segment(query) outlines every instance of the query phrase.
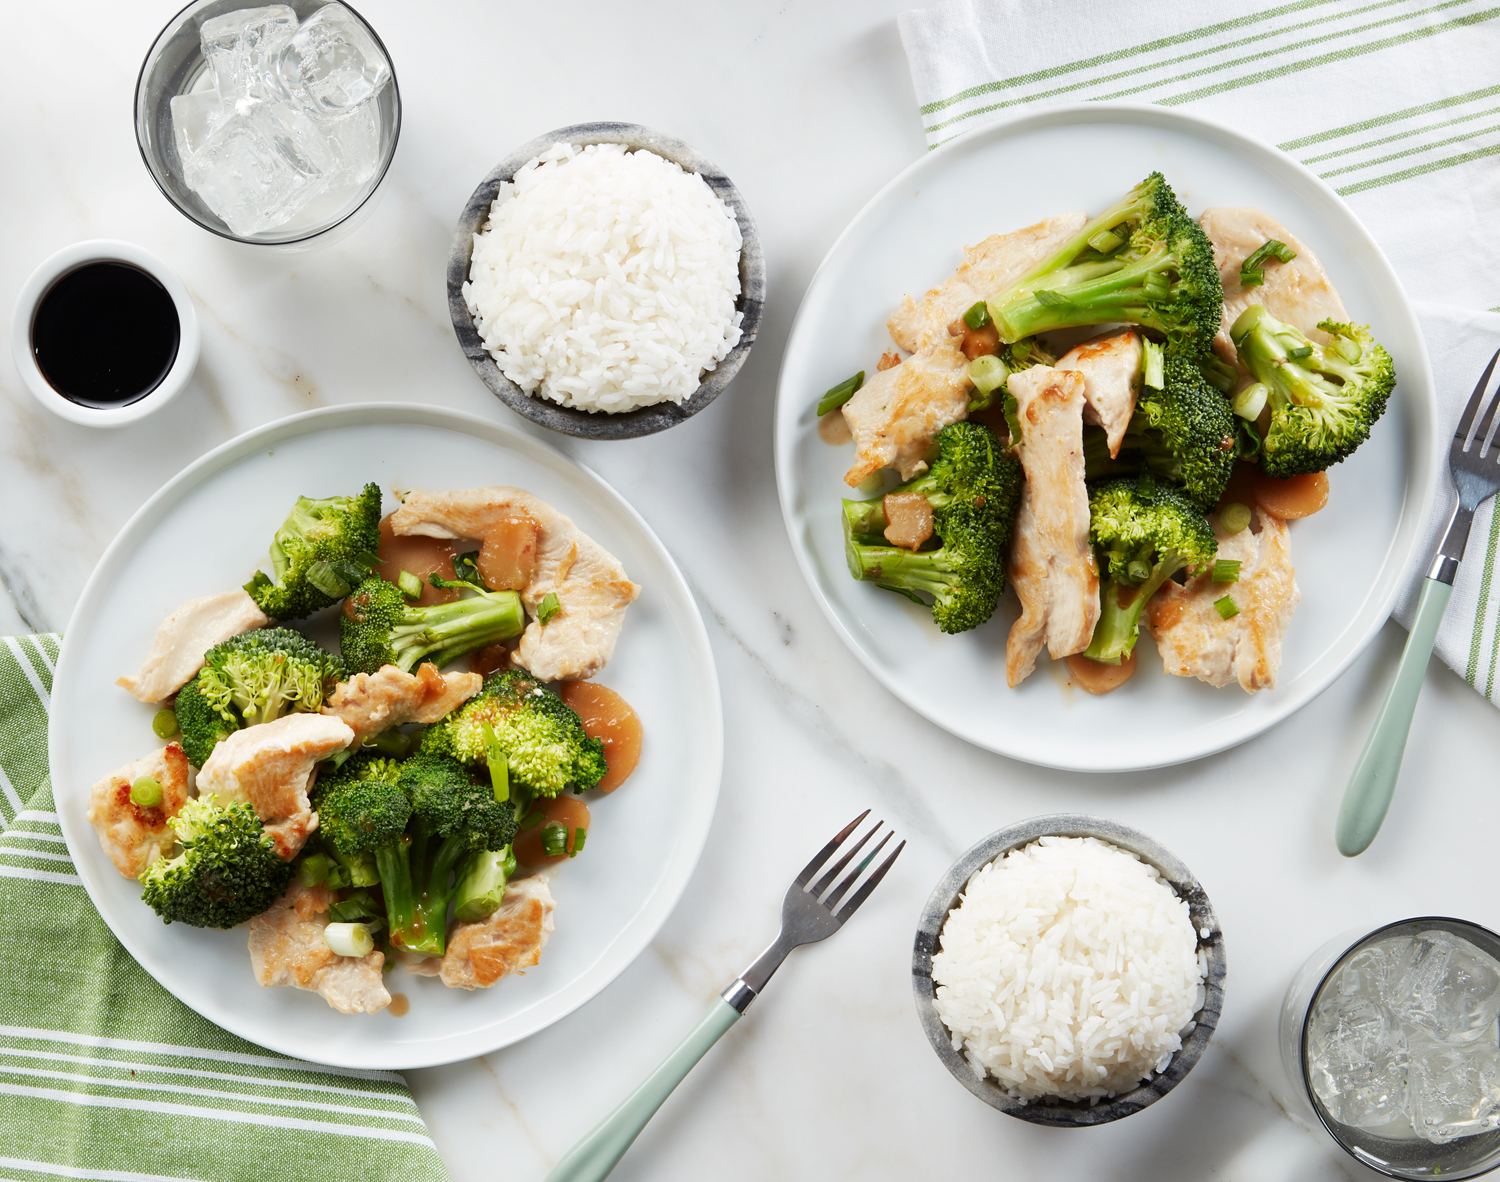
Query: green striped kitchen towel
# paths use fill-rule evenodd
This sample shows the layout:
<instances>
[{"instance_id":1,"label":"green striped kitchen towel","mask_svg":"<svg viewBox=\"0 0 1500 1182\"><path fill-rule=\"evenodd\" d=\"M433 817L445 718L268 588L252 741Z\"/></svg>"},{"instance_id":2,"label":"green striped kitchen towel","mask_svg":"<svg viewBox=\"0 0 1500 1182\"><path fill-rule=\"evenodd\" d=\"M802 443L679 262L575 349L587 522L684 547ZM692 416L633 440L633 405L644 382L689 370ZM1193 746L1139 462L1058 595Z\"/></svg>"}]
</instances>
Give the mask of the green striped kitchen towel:
<instances>
[{"instance_id":1,"label":"green striped kitchen towel","mask_svg":"<svg viewBox=\"0 0 1500 1182\"><path fill-rule=\"evenodd\" d=\"M0 1182L32 1182L37 1179L201 1180L436 1180L448 1177L415 1103L398 1073L333 1069L277 1055L232 1036L182 1005L136 964L101 921L69 859L53 804L47 761L48 704L59 640L42 636L0 640L0 962Z\"/></svg>"},{"instance_id":2,"label":"green striped kitchen towel","mask_svg":"<svg viewBox=\"0 0 1500 1182\"><path fill-rule=\"evenodd\" d=\"M1491 0L1304 0L1261 6L1242 0L1211 0L1166 4L1153 0L1073 0L1045 5L1028 0L951 0L898 17L929 147L1038 105L1103 100L1159 103L1216 119L1278 146L1302 162L1343 195L1386 252L1414 303L1430 350L1439 405L1440 436L1449 437L1482 369L1500 339L1500 112L1500 5ZM1496 576L1500 521L1491 504L1481 507L1437 642L1438 656L1490 700L1500 705L1500 580ZM1453 503L1452 487L1444 478L1435 516L1395 616L1409 624L1417 590Z\"/></svg>"}]
</instances>

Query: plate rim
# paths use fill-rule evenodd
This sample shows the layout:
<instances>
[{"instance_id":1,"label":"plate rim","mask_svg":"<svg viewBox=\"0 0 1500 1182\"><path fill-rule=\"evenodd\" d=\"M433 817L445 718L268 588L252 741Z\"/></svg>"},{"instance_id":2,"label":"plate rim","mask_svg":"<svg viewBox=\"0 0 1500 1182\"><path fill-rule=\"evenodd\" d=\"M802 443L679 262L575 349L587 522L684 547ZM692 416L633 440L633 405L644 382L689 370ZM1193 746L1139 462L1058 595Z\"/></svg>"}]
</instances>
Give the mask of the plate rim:
<instances>
[{"instance_id":1,"label":"plate rim","mask_svg":"<svg viewBox=\"0 0 1500 1182\"><path fill-rule=\"evenodd\" d=\"M60 800L71 723L49 708L48 767L59 822L69 855L97 914L134 960L162 986L199 1015L252 1044L304 1061L357 1070L401 1070L463 1061L512 1045L564 1019L603 991L646 950L678 905L700 860L716 813L723 768L723 710L717 670L702 613L675 559L640 513L602 477L556 448L509 425L454 409L408 402L358 402L318 408L277 419L240 434L205 453L171 477L137 509L115 535L91 571L63 633L50 696L54 706L75 676L67 640L113 581L116 566L162 518L198 486L269 444L333 428L407 422L459 431L508 446L540 464L580 476L624 512L665 565L674 589L689 609L683 638L709 689L707 716L711 722L704 750L711 779L686 831L688 855L675 864L636 915L656 910L625 951L599 958L584 977L582 986L557 1011L544 1013L495 1038L490 1035L505 1024L408 1044L358 1043L326 1055L244 1019L228 1003L204 1008L184 1000L158 972L154 957L133 932L117 930L95 892L102 884L81 851L94 836L91 826L77 827Z\"/></svg>"},{"instance_id":2,"label":"plate rim","mask_svg":"<svg viewBox=\"0 0 1500 1182\"><path fill-rule=\"evenodd\" d=\"M1028 764L1067 771L1101 774L1140 771L1183 764L1238 746L1286 720L1326 690L1362 654L1393 613L1432 512L1441 475L1435 389L1427 346L1412 303L1383 249L1343 198L1324 180L1279 148L1217 119L1148 103L1083 102L1053 105L1018 113L964 134L927 151L882 185L858 210L828 248L805 289L789 332L778 371L773 424L773 448L777 488L784 529L806 586L837 635L869 673L908 708L966 743ZM1398 298L1415 344L1414 367L1421 381L1408 383L1408 396L1416 412L1415 465L1405 489L1400 516L1381 573L1395 571L1379 601L1362 603L1355 619L1365 618L1364 632L1342 656L1266 713L1250 715L1221 736L1184 743L1182 735L1158 758L1133 759L1105 766L1068 757L1066 751L1045 757L1008 748L1004 741L967 733L906 691L901 679L888 673L852 634L820 586L811 562L811 549L800 540L799 520L793 512L791 480L795 437L782 418L802 413L789 405L788 368L802 332L807 305L845 241L895 191L984 139L1000 141L1026 132L1085 123L1111 123L1164 128L1275 160L1341 214Z\"/></svg>"}]
</instances>

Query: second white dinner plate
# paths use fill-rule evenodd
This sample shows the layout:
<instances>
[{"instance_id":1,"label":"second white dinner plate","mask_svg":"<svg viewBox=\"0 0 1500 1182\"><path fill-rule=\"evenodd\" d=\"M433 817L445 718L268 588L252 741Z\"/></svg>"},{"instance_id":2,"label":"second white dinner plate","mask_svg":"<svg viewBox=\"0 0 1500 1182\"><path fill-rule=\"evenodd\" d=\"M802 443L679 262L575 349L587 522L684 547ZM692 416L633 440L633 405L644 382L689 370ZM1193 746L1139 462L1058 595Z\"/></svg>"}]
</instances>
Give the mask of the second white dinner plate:
<instances>
[{"instance_id":1,"label":"second white dinner plate","mask_svg":"<svg viewBox=\"0 0 1500 1182\"><path fill-rule=\"evenodd\" d=\"M715 670L701 618L675 563L645 522L605 482L550 448L495 422L430 407L384 404L324 409L271 424L224 445L180 473L135 515L107 550L85 588L65 634L51 700L50 763L59 818L73 861L101 916L132 955L175 996L215 1023L255 1043L313 1061L355 1068L408 1068L466 1059L515 1042L568 1014L608 984L648 945L677 901L699 857L715 807L722 763L722 722ZM347 1016L333 1011L317 993L256 985L248 956L246 927L219 932L164 923L140 901L140 885L115 871L86 818L89 787L109 772L161 745L150 729L156 707L136 702L113 680L139 667L164 616L183 600L238 587L267 562L268 545L298 496L348 495L373 479L386 492L386 513L396 506L391 489L509 485L526 489L553 505L618 558L643 591L630 609L612 661L594 680L619 692L639 712L644 734L641 762L629 780L610 796L588 793L592 824L584 852L548 871L556 904L554 931L537 966L472 993L394 969L386 978L389 990L409 998L409 1013Z\"/></svg>"},{"instance_id":2,"label":"second white dinner plate","mask_svg":"<svg viewBox=\"0 0 1500 1182\"><path fill-rule=\"evenodd\" d=\"M837 240L812 281L795 321L779 378L775 442L778 483L785 522L802 571L829 620L870 673L923 716L974 744L1029 762L1074 770L1117 771L1173 764L1216 752L1262 732L1309 701L1345 669L1389 616L1432 504L1438 472L1431 373L1416 319L1385 256L1342 200L1324 183L1284 153L1221 125L1161 107L1088 103L1048 109L957 139L918 160L872 199ZM1194 218L1210 206L1255 206L1273 215L1316 252L1355 322L1368 323L1394 359L1399 384L1388 411L1357 455L1330 470L1331 498L1323 512L1291 525L1291 549L1302 597L1285 638L1278 685L1254 695L1167 675L1144 629L1135 678L1108 696L1092 697L1071 684L1064 663L1040 658L1036 672L1016 690L1005 685L1005 639L1020 607L1008 589L993 620L970 633L946 637L933 624L928 610L848 575L844 556L839 499L861 496L841 480L854 456L853 445L830 446L819 440L815 407L822 393L859 370L869 371L892 344L885 324L906 293L918 298L960 266L963 247L1068 210L1103 210L1153 170L1160 170Z\"/></svg>"}]
</instances>

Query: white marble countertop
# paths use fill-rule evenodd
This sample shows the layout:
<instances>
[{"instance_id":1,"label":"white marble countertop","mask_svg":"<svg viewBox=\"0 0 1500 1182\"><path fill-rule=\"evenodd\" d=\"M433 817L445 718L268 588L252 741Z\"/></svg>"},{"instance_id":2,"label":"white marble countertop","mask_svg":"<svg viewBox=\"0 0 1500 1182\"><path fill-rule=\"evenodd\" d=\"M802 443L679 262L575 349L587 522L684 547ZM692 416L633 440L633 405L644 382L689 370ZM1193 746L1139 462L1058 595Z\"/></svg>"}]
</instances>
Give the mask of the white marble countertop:
<instances>
[{"instance_id":1,"label":"white marble countertop","mask_svg":"<svg viewBox=\"0 0 1500 1182\"><path fill-rule=\"evenodd\" d=\"M772 401L781 348L817 261L868 196L924 149L894 17L903 0L839 3L489 4L360 3L393 52L406 111L400 145L379 209L347 240L316 254L266 255L210 237L174 211L154 188L136 152L129 112L139 60L178 0L6 4L0 157L0 311L45 255L84 237L124 237L162 255L192 289L204 334L195 381L167 413L115 433L68 425L39 408L5 360L0 381L0 633L62 629L93 564L128 516L165 480L204 451L249 428L309 407L365 400L424 400L529 427L490 396L459 352L446 313L442 273L454 220L477 179L516 146L546 129L599 118L640 122L691 142L735 179L759 222L770 272L767 317L748 365L713 407L669 433L626 443L546 439L601 474L640 510L681 563L707 623L723 687L727 757L717 818L687 895L649 950L598 998L542 1034L481 1059L409 1075L455 1180L537 1179L678 1041L721 987L772 937L785 882L819 839L867 804L894 822L911 843L886 883L838 938L795 954L763 997L671 1099L615 1172L616 1179L901 1179L995 1172L1135 1180L1371 1178L1297 1113L1276 1053L1276 1009L1293 970L1320 943L1343 930L1431 912L1500 927L1490 830L1480 824L1500 761L1500 730L1492 707L1435 662L1419 706L1400 791L1379 842L1359 860L1342 860L1331 838L1339 798L1405 636L1393 623L1334 687L1275 730L1225 755L1166 771L1092 777L1043 771L971 748L913 714L872 681L833 634L798 575L781 523L771 459ZM962 849L1006 822L1060 809L1102 813L1149 832L1194 868L1214 902L1226 933L1229 968L1225 1014L1200 1066L1163 1102L1117 1125L1070 1134L1013 1121L968 1096L931 1054L913 1011L908 959L919 910L933 884Z\"/></svg>"}]
</instances>

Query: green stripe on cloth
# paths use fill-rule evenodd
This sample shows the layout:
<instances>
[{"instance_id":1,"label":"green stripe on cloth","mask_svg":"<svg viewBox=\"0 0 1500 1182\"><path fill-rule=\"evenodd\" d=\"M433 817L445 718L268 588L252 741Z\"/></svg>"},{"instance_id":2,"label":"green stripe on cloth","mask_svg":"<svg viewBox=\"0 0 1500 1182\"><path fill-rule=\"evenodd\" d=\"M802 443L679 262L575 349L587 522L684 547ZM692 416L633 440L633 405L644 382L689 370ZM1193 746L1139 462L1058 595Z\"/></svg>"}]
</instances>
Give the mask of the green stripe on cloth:
<instances>
[{"instance_id":1,"label":"green stripe on cloth","mask_svg":"<svg viewBox=\"0 0 1500 1182\"><path fill-rule=\"evenodd\" d=\"M441 1180L447 1176L415 1103L399 1073L334 1069L281 1056L232 1036L180 1004L131 959L95 912L66 852L47 777L47 706L58 648L55 636L0 639L0 884L0 1085L0 1177L240 1180Z\"/></svg>"}]
</instances>

